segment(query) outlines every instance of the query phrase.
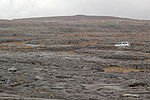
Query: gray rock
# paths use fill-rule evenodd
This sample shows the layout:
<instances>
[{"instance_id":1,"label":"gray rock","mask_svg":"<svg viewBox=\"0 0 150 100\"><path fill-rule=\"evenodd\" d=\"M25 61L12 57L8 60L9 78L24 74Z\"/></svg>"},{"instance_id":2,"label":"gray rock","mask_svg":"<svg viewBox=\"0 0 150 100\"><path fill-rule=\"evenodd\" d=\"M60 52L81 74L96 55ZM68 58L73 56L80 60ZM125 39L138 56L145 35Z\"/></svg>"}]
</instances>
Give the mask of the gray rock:
<instances>
[{"instance_id":1,"label":"gray rock","mask_svg":"<svg viewBox=\"0 0 150 100\"><path fill-rule=\"evenodd\" d=\"M35 76L36 79L40 80L44 79L43 78L39 76Z\"/></svg>"},{"instance_id":2,"label":"gray rock","mask_svg":"<svg viewBox=\"0 0 150 100\"><path fill-rule=\"evenodd\" d=\"M142 80L131 79L124 83L125 85L130 87L143 86L147 86L147 83L146 82Z\"/></svg>"},{"instance_id":3,"label":"gray rock","mask_svg":"<svg viewBox=\"0 0 150 100\"><path fill-rule=\"evenodd\" d=\"M19 70L17 68L13 67L11 68L9 68L8 71L13 72L17 72Z\"/></svg>"},{"instance_id":4,"label":"gray rock","mask_svg":"<svg viewBox=\"0 0 150 100\"><path fill-rule=\"evenodd\" d=\"M129 97L138 98L140 97L140 95L134 94L124 94L121 96L125 97Z\"/></svg>"}]
</instances>

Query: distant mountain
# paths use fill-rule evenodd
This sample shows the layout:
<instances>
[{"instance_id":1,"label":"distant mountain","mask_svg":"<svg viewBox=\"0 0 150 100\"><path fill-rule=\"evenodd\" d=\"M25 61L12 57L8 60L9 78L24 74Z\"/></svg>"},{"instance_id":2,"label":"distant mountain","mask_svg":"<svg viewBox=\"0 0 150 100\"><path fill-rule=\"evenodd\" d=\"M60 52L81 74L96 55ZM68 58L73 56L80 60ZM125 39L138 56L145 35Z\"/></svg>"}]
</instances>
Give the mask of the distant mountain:
<instances>
[{"instance_id":1,"label":"distant mountain","mask_svg":"<svg viewBox=\"0 0 150 100\"><path fill-rule=\"evenodd\" d=\"M132 19L127 18L123 18L108 16L92 16L80 15L77 15L73 16L63 16L49 17L44 17L30 18L16 19L13 20L23 20L21 21L26 20L33 20L31 21L36 20L64 20L68 21L72 20L70 21L83 20L108 20L119 19L130 20Z\"/></svg>"}]
</instances>

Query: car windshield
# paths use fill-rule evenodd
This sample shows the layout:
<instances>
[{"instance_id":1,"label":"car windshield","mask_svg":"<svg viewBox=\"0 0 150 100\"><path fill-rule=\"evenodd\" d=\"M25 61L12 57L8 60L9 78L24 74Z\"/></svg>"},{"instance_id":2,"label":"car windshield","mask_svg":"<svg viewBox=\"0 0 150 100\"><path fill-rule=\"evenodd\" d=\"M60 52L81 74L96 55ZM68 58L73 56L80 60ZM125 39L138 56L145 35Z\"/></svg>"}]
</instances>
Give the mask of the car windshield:
<instances>
[{"instance_id":1,"label":"car windshield","mask_svg":"<svg viewBox=\"0 0 150 100\"><path fill-rule=\"evenodd\" d=\"M128 44L128 42L120 42L117 44Z\"/></svg>"}]
</instances>

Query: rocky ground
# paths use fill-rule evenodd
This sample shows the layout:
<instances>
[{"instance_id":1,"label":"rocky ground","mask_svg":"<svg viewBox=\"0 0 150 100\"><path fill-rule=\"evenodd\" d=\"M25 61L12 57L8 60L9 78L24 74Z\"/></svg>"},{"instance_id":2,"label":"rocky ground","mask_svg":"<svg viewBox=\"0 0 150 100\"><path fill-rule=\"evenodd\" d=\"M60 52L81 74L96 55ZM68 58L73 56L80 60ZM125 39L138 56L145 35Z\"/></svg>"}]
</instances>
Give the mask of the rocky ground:
<instances>
[{"instance_id":1,"label":"rocky ground","mask_svg":"<svg viewBox=\"0 0 150 100\"><path fill-rule=\"evenodd\" d=\"M83 20L82 16L76 16L78 17L73 17L69 20L67 19L71 17L62 17L66 19L56 18L33 19L6 21L0 21L0 100L150 100L150 41L149 22L143 21L124 19L110 19L110 16L106 19L99 17L94 17L90 17L90 20ZM115 47L115 44L122 41L128 41L132 46L126 47Z\"/></svg>"},{"instance_id":2,"label":"rocky ground","mask_svg":"<svg viewBox=\"0 0 150 100\"><path fill-rule=\"evenodd\" d=\"M55 52L25 52L3 51L0 52L0 78L1 90L0 99L4 100L8 98L8 99L13 100L55 100L150 100L150 75L149 70L146 70L140 66L149 67L150 62L148 61L143 62L137 60L149 59L149 55L147 56L140 55L136 55L131 56L131 55L124 60L118 61L119 57L117 57L118 53L110 51L109 53L107 52L106 55L100 55L102 51L95 51L88 50L88 52L92 52L97 53L96 56L76 54L63 53ZM119 51L119 55L123 55L120 57L126 57L127 53L123 51ZM130 69L115 70L116 66L126 68ZM138 61L132 61L131 58L134 58ZM105 68L112 68L113 70L108 70ZM115 59L111 58L115 56ZM134 66L138 66L135 69ZM135 70L131 70L132 67ZM105 56L108 54L110 56ZM35 98L28 98L33 97Z\"/></svg>"}]
</instances>

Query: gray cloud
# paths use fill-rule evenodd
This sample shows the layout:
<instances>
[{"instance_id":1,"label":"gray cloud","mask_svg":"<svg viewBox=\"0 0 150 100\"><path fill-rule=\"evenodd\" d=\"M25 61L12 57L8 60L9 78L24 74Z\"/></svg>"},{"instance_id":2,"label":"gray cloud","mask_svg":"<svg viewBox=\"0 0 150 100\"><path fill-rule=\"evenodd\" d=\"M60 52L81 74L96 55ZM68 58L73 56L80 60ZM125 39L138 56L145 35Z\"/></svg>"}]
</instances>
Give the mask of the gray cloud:
<instances>
[{"instance_id":1,"label":"gray cloud","mask_svg":"<svg viewBox=\"0 0 150 100\"><path fill-rule=\"evenodd\" d=\"M0 0L0 16L1 20L3 18L11 19L16 18L32 17L47 16L56 16L73 15L80 14L91 15L108 16L112 16L125 17L143 19L150 19L150 10L149 3L150 5L150 0Z\"/></svg>"}]
</instances>

